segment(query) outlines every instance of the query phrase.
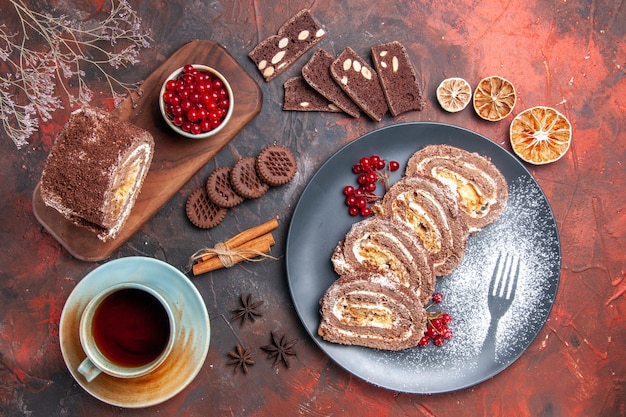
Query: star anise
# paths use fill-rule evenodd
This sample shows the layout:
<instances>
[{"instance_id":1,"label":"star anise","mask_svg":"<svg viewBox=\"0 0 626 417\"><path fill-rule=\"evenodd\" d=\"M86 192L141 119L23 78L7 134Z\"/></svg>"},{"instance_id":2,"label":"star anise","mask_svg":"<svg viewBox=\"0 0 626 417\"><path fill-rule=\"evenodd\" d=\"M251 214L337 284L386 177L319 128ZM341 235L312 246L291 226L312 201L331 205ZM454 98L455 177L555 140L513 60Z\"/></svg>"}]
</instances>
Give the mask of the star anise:
<instances>
[{"instance_id":1,"label":"star anise","mask_svg":"<svg viewBox=\"0 0 626 417\"><path fill-rule=\"evenodd\" d=\"M234 365L234 371L232 372L237 372L238 369L242 369L245 375L248 373L248 367L253 365L255 362L252 358L252 352L250 348L244 348L241 344L237 344L235 350L227 354L232 358L227 361L227 365Z\"/></svg>"},{"instance_id":2,"label":"star anise","mask_svg":"<svg viewBox=\"0 0 626 417\"><path fill-rule=\"evenodd\" d=\"M296 355L296 351L292 349L298 342L297 338L287 342L285 335L278 336L275 332L271 332L272 340L273 344L263 346L260 348L268 353L268 358L274 359L274 366L278 364L281 360L289 369L290 365L288 356L292 355Z\"/></svg>"},{"instance_id":3,"label":"star anise","mask_svg":"<svg viewBox=\"0 0 626 417\"><path fill-rule=\"evenodd\" d=\"M241 307L234 310L233 320L241 319L242 326L246 320L255 321L256 317L260 317L262 315L257 309L265 302L261 300L253 302L251 293L244 297L243 293L240 296Z\"/></svg>"}]
</instances>

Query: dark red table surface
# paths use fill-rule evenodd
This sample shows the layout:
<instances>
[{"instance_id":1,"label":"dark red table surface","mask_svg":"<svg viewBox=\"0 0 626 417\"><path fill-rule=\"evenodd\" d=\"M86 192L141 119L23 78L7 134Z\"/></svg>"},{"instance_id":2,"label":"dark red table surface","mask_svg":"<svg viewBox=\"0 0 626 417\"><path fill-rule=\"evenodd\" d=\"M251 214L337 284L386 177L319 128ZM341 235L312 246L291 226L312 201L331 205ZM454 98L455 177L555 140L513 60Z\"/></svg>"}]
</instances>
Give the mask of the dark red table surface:
<instances>
[{"instance_id":1,"label":"dark red table surface","mask_svg":"<svg viewBox=\"0 0 626 417\"><path fill-rule=\"evenodd\" d=\"M278 260L242 264L193 279L203 297L211 319L212 334L208 357L196 379L176 397L149 409L121 409L95 399L75 382L64 364L59 344L59 320L65 300L84 275L100 264L76 260L34 219L31 198L56 134L68 117L70 109L60 110L19 151L5 134L0 142L1 201L0 252L0 415L21 416L135 415L140 416L330 416L352 415L375 416L626 416L626 328L624 324L626 277L626 168L626 10L621 2L608 1L415 1L375 2L359 0L300 2L200 2L134 0L130 2L154 37L150 48L142 51L140 63L118 73L129 82L142 80L184 43L196 39L211 39L223 45L259 84L264 97L260 114L208 163L109 259L138 255L161 259L183 270L191 253L277 215L281 219L272 253ZM295 206L306 184L324 161L345 144L374 129L401 122L434 121L470 128L509 149L508 128L514 114L533 105L553 106L573 122L573 140L568 154L556 163L538 167L526 165L547 196L556 218L563 250L559 291L547 323L521 358L492 379L461 391L432 395L412 395L381 389L345 372L318 348L300 323L290 297L284 259L288 227ZM286 19L306 6L329 33L319 46L338 54L347 45L366 57L372 45L399 39L407 48L427 97L427 109L393 118L388 115L379 123L340 115L281 111L284 80L297 74L311 52L273 82L264 82L247 54L261 39L274 33ZM229 211L224 223L208 231L198 230L187 221L184 210L186 198L217 167L233 164L239 157L254 156L263 146L276 143L290 147L297 157L299 172L292 182ZM519 96L513 115L497 123L480 120L470 108L456 114L445 113L435 100L435 89L442 79L459 75L473 85L487 75L500 75L514 82ZM273 365L257 347L269 343L271 330L299 340L290 368ZM262 318L243 326L231 321L240 293L265 301ZM225 364L238 339L254 348L256 363L246 375ZM74 8L90 11L101 8L99 0L34 2L43 10L59 14ZM96 92L93 103L108 107L111 102L100 79L87 77Z\"/></svg>"}]
</instances>

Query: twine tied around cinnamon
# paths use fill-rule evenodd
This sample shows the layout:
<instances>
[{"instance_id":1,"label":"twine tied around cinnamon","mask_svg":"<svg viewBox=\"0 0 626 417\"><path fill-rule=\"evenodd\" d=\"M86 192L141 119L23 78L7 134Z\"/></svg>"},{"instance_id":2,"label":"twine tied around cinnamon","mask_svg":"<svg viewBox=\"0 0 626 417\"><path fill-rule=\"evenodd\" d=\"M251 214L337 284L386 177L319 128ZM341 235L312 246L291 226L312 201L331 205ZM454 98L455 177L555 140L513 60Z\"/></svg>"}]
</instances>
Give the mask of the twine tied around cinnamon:
<instances>
[{"instance_id":1,"label":"twine tied around cinnamon","mask_svg":"<svg viewBox=\"0 0 626 417\"><path fill-rule=\"evenodd\" d=\"M202 248L192 255L190 259L190 263L195 263L192 267L192 271L194 276L224 267L229 268L242 261L261 261L265 259L278 259L269 254L270 251L275 242L271 233L278 225L278 218L276 217L262 224L242 232L224 242L219 242L212 248Z\"/></svg>"}]
</instances>

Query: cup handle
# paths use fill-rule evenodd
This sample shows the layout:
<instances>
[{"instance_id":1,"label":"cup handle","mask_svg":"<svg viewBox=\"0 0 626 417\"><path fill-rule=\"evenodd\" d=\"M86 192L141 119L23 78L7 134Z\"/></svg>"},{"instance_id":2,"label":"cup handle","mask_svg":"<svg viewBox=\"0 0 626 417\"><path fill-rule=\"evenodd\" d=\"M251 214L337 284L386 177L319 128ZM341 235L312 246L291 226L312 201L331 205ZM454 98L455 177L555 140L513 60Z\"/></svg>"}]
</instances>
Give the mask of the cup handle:
<instances>
[{"instance_id":1,"label":"cup handle","mask_svg":"<svg viewBox=\"0 0 626 417\"><path fill-rule=\"evenodd\" d=\"M77 369L79 373L83 375L88 382L90 382L98 376L102 372L89 358L85 358L85 360L81 363Z\"/></svg>"}]
</instances>

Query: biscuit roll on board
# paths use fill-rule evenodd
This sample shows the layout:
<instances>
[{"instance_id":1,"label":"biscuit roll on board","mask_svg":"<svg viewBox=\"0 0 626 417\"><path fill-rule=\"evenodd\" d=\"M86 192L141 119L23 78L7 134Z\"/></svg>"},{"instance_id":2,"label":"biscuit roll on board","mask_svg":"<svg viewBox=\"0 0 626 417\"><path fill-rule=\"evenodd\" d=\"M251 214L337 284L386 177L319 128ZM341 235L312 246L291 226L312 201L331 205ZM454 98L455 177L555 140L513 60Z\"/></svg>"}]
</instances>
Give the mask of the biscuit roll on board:
<instances>
[{"instance_id":1,"label":"biscuit roll on board","mask_svg":"<svg viewBox=\"0 0 626 417\"><path fill-rule=\"evenodd\" d=\"M72 112L68 122L60 132L47 159L41 178L41 197L45 204L53 208L75 224L93 231L103 241L115 238L127 219L139 193L150 166L154 150L154 141L150 133L134 125L124 121L101 109L86 107Z\"/></svg>"}]
</instances>

